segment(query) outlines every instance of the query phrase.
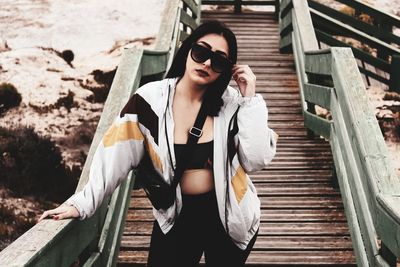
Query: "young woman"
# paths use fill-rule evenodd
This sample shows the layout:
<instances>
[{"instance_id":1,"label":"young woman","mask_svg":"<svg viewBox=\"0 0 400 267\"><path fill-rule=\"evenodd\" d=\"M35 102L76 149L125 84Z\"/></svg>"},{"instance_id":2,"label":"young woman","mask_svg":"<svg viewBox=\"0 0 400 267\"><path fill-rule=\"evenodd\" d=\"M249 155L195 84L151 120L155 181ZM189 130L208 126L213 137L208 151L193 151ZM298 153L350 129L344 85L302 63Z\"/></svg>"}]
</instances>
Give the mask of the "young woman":
<instances>
[{"instance_id":1,"label":"young woman","mask_svg":"<svg viewBox=\"0 0 400 267\"><path fill-rule=\"evenodd\" d=\"M243 266L255 242L260 222L260 203L254 186L246 173L262 169L272 160L276 152L277 135L267 124L268 112L263 98L255 92L256 77L248 65L237 65L237 46L235 34L219 21L210 21L202 24L181 44L166 78L160 81L148 83L139 88L122 110L99 144L92 163L88 182L82 191L77 193L56 209L45 211L39 220L51 215L55 220L76 217L83 219L92 215L105 197L111 194L132 168L136 168L145 153L149 153L152 163L168 183L174 178L174 170L182 159L182 152L202 103L204 102L207 115L202 132L176 190L176 201L169 209L152 210L155 217L147 266L197 266L204 252L206 266ZM238 90L228 85L232 76L237 84Z\"/></svg>"}]
</instances>

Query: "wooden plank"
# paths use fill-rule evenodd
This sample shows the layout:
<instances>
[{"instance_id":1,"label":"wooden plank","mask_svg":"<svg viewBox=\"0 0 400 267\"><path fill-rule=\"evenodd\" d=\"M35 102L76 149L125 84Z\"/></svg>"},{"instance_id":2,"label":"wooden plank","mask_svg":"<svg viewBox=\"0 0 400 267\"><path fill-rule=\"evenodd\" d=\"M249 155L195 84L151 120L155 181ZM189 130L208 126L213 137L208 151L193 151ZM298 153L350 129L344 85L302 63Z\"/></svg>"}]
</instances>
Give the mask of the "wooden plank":
<instances>
[{"instance_id":1,"label":"wooden plank","mask_svg":"<svg viewBox=\"0 0 400 267\"><path fill-rule=\"evenodd\" d=\"M288 266L293 264L307 266L307 265L322 266L328 265L337 266L356 266L354 265L345 265L354 261L353 251L301 251L297 253L294 253L290 251L268 251L258 252L256 251L251 253L247 261L248 264L279 264L284 266Z\"/></svg>"},{"instance_id":2,"label":"wooden plank","mask_svg":"<svg viewBox=\"0 0 400 267\"><path fill-rule=\"evenodd\" d=\"M101 224L100 219L100 211L96 215L78 224L76 220L66 219L68 220L56 221L51 219L47 219L37 224L0 252L0 266L70 266L78 257L81 252L96 236L99 230Z\"/></svg>"},{"instance_id":3,"label":"wooden plank","mask_svg":"<svg viewBox=\"0 0 400 267\"><path fill-rule=\"evenodd\" d=\"M258 236L252 251L275 250L290 250L294 251L311 250L331 251L344 250L352 250L351 240L347 235L340 238L329 236L307 236L303 237L291 236L284 236L280 237L272 236ZM146 236L124 236L121 242L121 247L132 249L139 249L148 248L150 244L150 236L144 235Z\"/></svg>"},{"instance_id":4,"label":"wooden plank","mask_svg":"<svg viewBox=\"0 0 400 267\"><path fill-rule=\"evenodd\" d=\"M182 0L184 4L185 5L190 9L193 15L192 15L194 20L196 20L198 18L200 11L201 7L199 6L195 0Z\"/></svg>"},{"instance_id":5,"label":"wooden plank","mask_svg":"<svg viewBox=\"0 0 400 267\"><path fill-rule=\"evenodd\" d=\"M186 26L190 27L192 30L196 29L198 25L197 24L194 18L189 15L188 13L184 12L180 12L180 19L181 23L185 25Z\"/></svg>"},{"instance_id":6,"label":"wooden plank","mask_svg":"<svg viewBox=\"0 0 400 267\"><path fill-rule=\"evenodd\" d=\"M324 235L335 236L340 235L338 236L348 235L348 228L346 223L337 222L333 223L327 222L326 223L322 222L296 223L292 222L284 223L282 222L278 224L274 222L270 223L261 223L259 231L259 236L266 235L270 236L291 235L313 236ZM125 231L125 235L150 235L152 230L153 224L146 222L126 222Z\"/></svg>"},{"instance_id":7,"label":"wooden plank","mask_svg":"<svg viewBox=\"0 0 400 267\"><path fill-rule=\"evenodd\" d=\"M261 206L262 209L280 209L287 208L291 209L296 208L303 209L307 208L330 209L337 209L343 207L341 198L338 196L327 197L325 196L297 196L294 198L292 197L260 196ZM151 204L149 200L145 197L137 197L130 202L130 207L139 207L143 209L151 208Z\"/></svg>"},{"instance_id":8,"label":"wooden plank","mask_svg":"<svg viewBox=\"0 0 400 267\"><path fill-rule=\"evenodd\" d=\"M304 97L305 95L305 100L318 105L329 110L330 110L330 99L332 88L308 83L303 84Z\"/></svg>"},{"instance_id":9,"label":"wooden plank","mask_svg":"<svg viewBox=\"0 0 400 267\"><path fill-rule=\"evenodd\" d=\"M303 113L305 126L310 129L317 134L321 135L322 136L327 139L331 138L330 137L330 127L331 121L322 118L314 114L304 111Z\"/></svg>"},{"instance_id":10,"label":"wooden plank","mask_svg":"<svg viewBox=\"0 0 400 267\"><path fill-rule=\"evenodd\" d=\"M293 31L292 20L292 14L290 10L289 13L284 17L280 20L279 27L279 33L281 37L283 37L287 35L292 31Z\"/></svg>"},{"instance_id":11,"label":"wooden plank","mask_svg":"<svg viewBox=\"0 0 400 267\"><path fill-rule=\"evenodd\" d=\"M341 222L346 222L346 217L345 217L343 209L278 209L270 209L264 211L261 215L261 221L264 222L322 222L332 221ZM133 208L129 210L127 216L126 221L141 221L154 222L154 216L151 209L137 209Z\"/></svg>"},{"instance_id":12,"label":"wooden plank","mask_svg":"<svg viewBox=\"0 0 400 267\"><path fill-rule=\"evenodd\" d=\"M179 31L179 41L184 41L189 35L187 32L183 31Z\"/></svg>"},{"instance_id":13,"label":"wooden plank","mask_svg":"<svg viewBox=\"0 0 400 267\"><path fill-rule=\"evenodd\" d=\"M317 29L316 28L316 33L318 40L327 44L331 46L347 47L351 47L352 50L355 57L380 69L384 71L389 72L390 70L390 65L388 62L374 56L358 48L354 47L352 47L348 44L337 39L332 36Z\"/></svg>"},{"instance_id":14,"label":"wooden plank","mask_svg":"<svg viewBox=\"0 0 400 267\"><path fill-rule=\"evenodd\" d=\"M335 159L335 167L341 193L343 197L343 203L346 208L345 209L348 225L352 240L355 255L357 259L357 264L363 266L368 266L368 260L367 255L365 250L356 212L353 202L351 190L348 181L348 177L343 158L336 131L334 125L332 125L332 132L331 136L332 148L332 152Z\"/></svg>"},{"instance_id":15,"label":"wooden plank","mask_svg":"<svg viewBox=\"0 0 400 267\"><path fill-rule=\"evenodd\" d=\"M366 23L358 19L347 14L343 13L325 5L321 4L314 0L308 0L309 6L314 9L335 19L353 27L363 32L375 37L380 40L383 40L389 44L394 43L400 45L400 37L395 35L388 31L383 30L377 26Z\"/></svg>"},{"instance_id":16,"label":"wooden plank","mask_svg":"<svg viewBox=\"0 0 400 267\"><path fill-rule=\"evenodd\" d=\"M168 50L164 51L157 51L157 52L149 50L144 50L143 54L142 65L142 76L153 75L162 73L166 71L167 64L168 60Z\"/></svg>"},{"instance_id":17,"label":"wooden plank","mask_svg":"<svg viewBox=\"0 0 400 267\"><path fill-rule=\"evenodd\" d=\"M104 224L98 244L98 251L96 250L94 254L98 261L97 263L93 262L90 266L94 266L98 265L103 266L115 266L118 255L122 235L125 223L127 211L129 206L130 194L129 194L133 187L135 177L129 174L129 177L120 185L112 196L107 212Z\"/></svg>"},{"instance_id":18,"label":"wooden plank","mask_svg":"<svg viewBox=\"0 0 400 267\"><path fill-rule=\"evenodd\" d=\"M347 99L341 105L346 113L348 120L352 121L352 128L350 130L353 136L353 143L355 143L359 152L365 162L365 170L368 175L367 181L370 189L374 197L379 192L396 195L400 192L400 177L395 176L394 169L387 159L388 152L380 130L379 126L372 109L359 73L356 67L356 62L351 57L351 50L344 48L336 48L332 51L335 55L335 60L333 70L333 79L337 87L337 94L340 99ZM345 64L352 67L345 74L340 71L340 64ZM357 118L365 118L361 121ZM368 135L364 134L368 131ZM357 103L353 102L357 100Z\"/></svg>"},{"instance_id":19,"label":"wooden plank","mask_svg":"<svg viewBox=\"0 0 400 267\"><path fill-rule=\"evenodd\" d=\"M175 29L175 20L170 18L176 18L178 13L180 0L172 0L170 1L166 1L164 5L164 9L161 17L161 21L158 33L159 33L156 39L155 44L155 50L168 50L170 46L173 36Z\"/></svg>"},{"instance_id":20,"label":"wooden plank","mask_svg":"<svg viewBox=\"0 0 400 267\"><path fill-rule=\"evenodd\" d=\"M298 26L299 33L301 45L304 51L313 51L318 49L318 45L316 37L314 31L314 29L309 11L308 5L306 0L298 0L293 2L293 15L292 15L295 19Z\"/></svg>"},{"instance_id":21,"label":"wooden plank","mask_svg":"<svg viewBox=\"0 0 400 267\"><path fill-rule=\"evenodd\" d=\"M305 71L308 73L323 75L331 75L332 56L329 49L328 49L321 51L305 52Z\"/></svg>"},{"instance_id":22,"label":"wooden plank","mask_svg":"<svg viewBox=\"0 0 400 267\"><path fill-rule=\"evenodd\" d=\"M367 204L371 202L370 198L372 197L368 191L365 191L365 176L361 169L360 171L356 162L358 155L357 151L353 152L350 136L347 130L347 126L344 122L344 115L341 110L336 98L332 98L332 112L334 116L335 132L337 140L334 144L340 146L341 156L343 159L343 163L346 173L346 179L352 196L351 201L354 206L357 217L359 230L363 238L363 242L369 262L373 262L373 257L378 254L378 248L377 237L375 232L373 220L371 212L371 207Z\"/></svg>"},{"instance_id":23,"label":"wooden plank","mask_svg":"<svg viewBox=\"0 0 400 267\"><path fill-rule=\"evenodd\" d=\"M288 16L288 14L291 10L293 7L293 1L291 0L282 0L280 4L280 18L282 19L287 16Z\"/></svg>"},{"instance_id":24,"label":"wooden plank","mask_svg":"<svg viewBox=\"0 0 400 267\"><path fill-rule=\"evenodd\" d=\"M291 266L294 262L296 266L308 265L321 266L357 266L348 262L354 262L354 256L352 251L302 251L295 253L288 251L254 251L251 252L247 261L247 266L254 266L256 265L260 266L268 264L275 266L279 265L286 266ZM126 266L131 266L129 262L138 262L139 264L143 264L147 261L148 253L147 251L137 251L134 253L130 253L122 251L119 260L119 267ZM125 262L129 265L124 265Z\"/></svg>"},{"instance_id":25,"label":"wooden plank","mask_svg":"<svg viewBox=\"0 0 400 267\"><path fill-rule=\"evenodd\" d=\"M287 53L291 51L292 41L292 34L288 34L280 39L280 52L283 53Z\"/></svg>"},{"instance_id":26,"label":"wooden plank","mask_svg":"<svg viewBox=\"0 0 400 267\"><path fill-rule=\"evenodd\" d=\"M309 8L316 25L319 25L318 29L323 30L323 27L328 27L334 30L336 34L346 35L356 39L373 47L375 47L379 50L389 54L399 54L400 50L394 46L386 43L361 31L358 30L351 26L347 25L324 14L314 9Z\"/></svg>"},{"instance_id":27,"label":"wooden plank","mask_svg":"<svg viewBox=\"0 0 400 267\"><path fill-rule=\"evenodd\" d=\"M399 257L400 253L400 200L399 196L386 196L381 194L377 197L378 203L377 211L379 219L377 226L379 231L382 242L390 249L392 253Z\"/></svg>"}]
</instances>

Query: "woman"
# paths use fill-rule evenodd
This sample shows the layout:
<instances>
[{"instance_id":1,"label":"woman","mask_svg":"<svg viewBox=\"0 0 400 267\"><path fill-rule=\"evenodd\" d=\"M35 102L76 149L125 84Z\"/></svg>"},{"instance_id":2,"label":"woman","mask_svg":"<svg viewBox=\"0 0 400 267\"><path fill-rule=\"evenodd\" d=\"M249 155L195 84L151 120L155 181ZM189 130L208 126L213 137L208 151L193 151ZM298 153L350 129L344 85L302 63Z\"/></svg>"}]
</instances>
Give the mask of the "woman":
<instances>
[{"instance_id":1,"label":"woman","mask_svg":"<svg viewBox=\"0 0 400 267\"><path fill-rule=\"evenodd\" d=\"M207 117L200 136L187 167L176 189L176 201L169 209L152 210L155 217L147 266L197 266L204 251L206 266L243 266L255 242L260 222L260 203L253 184L246 173L264 168L275 157L277 134L267 126L267 108L261 95L255 93L256 78L248 65L237 65L237 46L235 34L219 21L210 21L202 24L181 44L165 80L148 83L139 88L120 113L112 127L107 131L94 156L87 185L58 208L44 212L39 220L52 215L55 220L76 217L83 219L92 215L101 203L104 197L110 195L132 168L136 168L144 154L148 150L154 166L163 176L166 181L171 181L177 164L182 160L180 156L202 103L206 106ZM232 77L240 90L227 86Z\"/></svg>"}]
</instances>

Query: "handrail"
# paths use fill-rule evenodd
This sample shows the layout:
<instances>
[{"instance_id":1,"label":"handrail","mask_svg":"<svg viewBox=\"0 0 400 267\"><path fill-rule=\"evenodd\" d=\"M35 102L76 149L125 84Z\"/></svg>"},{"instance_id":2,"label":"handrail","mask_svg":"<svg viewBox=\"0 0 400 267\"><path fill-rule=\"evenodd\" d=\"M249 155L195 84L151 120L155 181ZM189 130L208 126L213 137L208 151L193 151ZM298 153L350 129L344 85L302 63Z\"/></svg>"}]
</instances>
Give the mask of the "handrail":
<instances>
[{"instance_id":1,"label":"handrail","mask_svg":"<svg viewBox=\"0 0 400 267\"><path fill-rule=\"evenodd\" d=\"M351 0L335 0L354 8L357 13L369 14L371 21L368 23L355 18L349 15L313 0L308 0L313 21L314 22L318 40L328 45L347 47L351 47L354 54L362 63L359 67L360 71L367 76L367 82L369 82L368 77L372 78L389 86L389 90L400 92L400 78L396 74L400 65L400 36L393 34L393 26L400 27L400 18L394 15L390 15L359 1ZM350 37L377 50L377 55L373 56L368 52L359 49L353 44L338 40L335 36L341 36ZM365 62L390 75L390 79L384 74L378 74L366 68L364 62Z\"/></svg>"},{"instance_id":2,"label":"handrail","mask_svg":"<svg viewBox=\"0 0 400 267\"><path fill-rule=\"evenodd\" d=\"M293 51L299 83L305 121L305 126L320 135L329 140L334 160L336 176L342 196L356 258L359 266L396 266L396 258L400 258L400 178L396 176L394 169L389 160L387 148L367 96L365 87L352 52L349 48L332 47L321 51L315 43L316 38L314 29L312 25L310 13L306 0L282 0L281 5L281 51L286 52ZM332 120L327 120L314 116L312 120L306 119L311 116L308 110L315 104L329 110L332 116ZM311 45L305 46L303 40L311 40Z\"/></svg>"},{"instance_id":3,"label":"handrail","mask_svg":"<svg viewBox=\"0 0 400 267\"><path fill-rule=\"evenodd\" d=\"M91 218L81 221L71 219L58 221L50 220L44 220L34 226L11 244L0 253L0 266L69 266L78 260L82 266L115 266L121 237L131 193L135 178L131 172L110 197L104 200L101 206ZM200 8L198 0L173 0L166 2L159 33L156 40L156 50L145 50L141 48L125 49L119 65L108 96L85 163L76 191L80 191L87 182L90 167L94 153L102 137L129 98L140 85L146 77L162 77L171 64L171 58L182 35L198 24L200 16Z\"/></svg>"}]
</instances>

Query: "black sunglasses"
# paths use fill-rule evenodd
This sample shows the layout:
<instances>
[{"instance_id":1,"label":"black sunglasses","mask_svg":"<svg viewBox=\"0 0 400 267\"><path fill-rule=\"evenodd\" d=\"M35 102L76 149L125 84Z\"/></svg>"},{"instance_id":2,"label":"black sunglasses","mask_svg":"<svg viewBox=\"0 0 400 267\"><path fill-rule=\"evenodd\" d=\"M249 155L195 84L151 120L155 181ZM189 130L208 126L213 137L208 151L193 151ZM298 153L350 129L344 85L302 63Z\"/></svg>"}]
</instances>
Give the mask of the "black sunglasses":
<instances>
[{"instance_id":1,"label":"black sunglasses","mask_svg":"<svg viewBox=\"0 0 400 267\"><path fill-rule=\"evenodd\" d=\"M202 63L211 58L211 67L215 72L220 73L221 73L232 68L233 64L230 60L218 53L214 52L208 48L197 43L193 43L191 49L191 57L194 61L198 63Z\"/></svg>"}]
</instances>

